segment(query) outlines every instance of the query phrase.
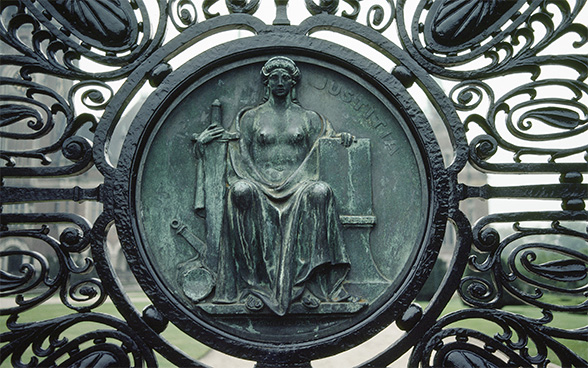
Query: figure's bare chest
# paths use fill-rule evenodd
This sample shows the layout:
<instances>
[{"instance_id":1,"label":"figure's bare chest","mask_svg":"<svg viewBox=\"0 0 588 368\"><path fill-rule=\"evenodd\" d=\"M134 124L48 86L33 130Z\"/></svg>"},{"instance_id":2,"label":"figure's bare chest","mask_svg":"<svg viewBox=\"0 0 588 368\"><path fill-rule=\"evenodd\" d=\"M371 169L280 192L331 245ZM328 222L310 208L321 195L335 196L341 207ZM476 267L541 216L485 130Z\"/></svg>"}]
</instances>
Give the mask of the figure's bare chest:
<instances>
[{"instance_id":1,"label":"figure's bare chest","mask_svg":"<svg viewBox=\"0 0 588 368\"><path fill-rule=\"evenodd\" d=\"M253 133L255 143L262 146L283 145L302 145L308 141L309 129L308 130L309 122L304 115L284 114L270 113L259 114L257 119Z\"/></svg>"}]
</instances>

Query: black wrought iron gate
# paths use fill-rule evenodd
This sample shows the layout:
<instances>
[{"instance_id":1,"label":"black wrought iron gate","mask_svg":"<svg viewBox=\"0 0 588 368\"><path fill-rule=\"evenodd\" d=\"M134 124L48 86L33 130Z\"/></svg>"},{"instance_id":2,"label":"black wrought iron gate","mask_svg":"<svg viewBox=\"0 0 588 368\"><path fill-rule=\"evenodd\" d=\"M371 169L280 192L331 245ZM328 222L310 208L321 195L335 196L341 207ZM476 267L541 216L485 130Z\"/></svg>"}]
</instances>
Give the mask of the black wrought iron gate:
<instances>
[{"instance_id":1,"label":"black wrought iron gate","mask_svg":"<svg viewBox=\"0 0 588 368\"><path fill-rule=\"evenodd\" d=\"M0 118L1 197L0 226L1 366L181 366L207 366L192 355L197 340L218 350L257 362L257 367L301 367L360 345L390 325L399 333L384 340L377 353L346 360L351 366L382 367L397 364L428 367L588 366L588 216L585 209L588 151L587 20L584 0L342 0L299 1L219 0L0 0ZM281 211L276 227L284 238L302 237L312 199L321 191L337 198L333 220L341 229L327 233L345 242L327 242L331 254L329 277L346 270L335 286L346 288L352 296L316 298L296 294L297 287L313 290L309 278L288 278L290 255L303 261L307 247L302 240L274 241L283 275L257 285L240 280L241 299L230 299L231 283L241 278L253 252L225 247L247 230L231 230L231 221L259 221L233 214L244 183L266 192L257 195ZM300 168L316 161L316 174L303 173L300 184L267 189L255 175L247 173L232 145L247 141L247 118L263 125L262 108L285 93L291 94L290 127L318 122L324 127ZM258 152L277 140L289 147L301 147L310 127L275 139L263 127L254 132ZM257 287L289 288L290 297L276 302ZM221 150L212 155L202 131L214 131ZM198 181L215 175L224 182L219 191ZM277 68L288 79L286 88L269 78ZM265 255L262 271L272 273L275 265ZM328 274L323 264L308 272ZM231 182L226 164L241 181ZM180 337L169 337L172 327Z\"/></svg>"}]
</instances>

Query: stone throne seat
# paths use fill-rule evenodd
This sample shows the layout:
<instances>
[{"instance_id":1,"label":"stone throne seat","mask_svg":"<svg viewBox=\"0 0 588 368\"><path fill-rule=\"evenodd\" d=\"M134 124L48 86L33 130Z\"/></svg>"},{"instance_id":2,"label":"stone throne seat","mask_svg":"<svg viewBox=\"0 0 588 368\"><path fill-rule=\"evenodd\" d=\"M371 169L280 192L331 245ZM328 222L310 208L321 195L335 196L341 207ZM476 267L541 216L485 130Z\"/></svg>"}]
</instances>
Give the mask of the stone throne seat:
<instances>
[{"instance_id":1,"label":"stone throne seat","mask_svg":"<svg viewBox=\"0 0 588 368\"><path fill-rule=\"evenodd\" d=\"M341 213L340 218L342 225L346 228L371 228L375 226L376 218L373 214L372 205L371 163L370 140L363 138L358 139L349 147L344 147L338 138L319 138L318 155L319 180L326 182L332 187Z\"/></svg>"},{"instance_id":2,"label":"stone throne seat","mask_svg":"<svg viewBox=\"0 0 588 368\"><path fill-rule=\"evenodd\" d=\"M318 144L318 178L330 185L335 195L340 214L340 220L344 230L344 235L351 265L347 283L370 283L380 285L387 282L377 269L372 256L370 246L370 232L376 225L376 217L373 212L371 149L370 139L364 138L358 138L350 147L344 147L339 138L320 138Z\"/></svg>"}]
</instances>

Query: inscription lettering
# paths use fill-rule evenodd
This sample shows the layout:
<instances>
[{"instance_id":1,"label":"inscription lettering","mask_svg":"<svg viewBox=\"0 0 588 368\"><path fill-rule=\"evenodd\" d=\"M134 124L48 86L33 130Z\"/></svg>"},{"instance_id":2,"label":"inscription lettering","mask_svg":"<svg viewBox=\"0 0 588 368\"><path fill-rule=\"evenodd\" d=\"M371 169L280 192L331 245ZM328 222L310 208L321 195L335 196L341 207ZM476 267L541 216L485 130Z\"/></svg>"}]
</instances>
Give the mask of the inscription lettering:
<instances>
[{"instance_id":1,"label":"inscription lettering","mask_svg":"<svg viewBox=\"0 0 588 368\"><path fill-rule=\"evenodd\" d=\"M385 146L392 156L398 149L398 146L393 139L385 139L393 134L387 129L387 123L378 116L372 106L363 100L360 96L355 95L352 91L345 89L335 81L324 78L316 78L310 81L311 85L318 90L325 90L331 95L339 98L339 100L353 107L354 111L362 112L362 117L367 125L379 132Z\"/></svg>"},{"instance_id":2,"label":"inscription lettering","mask_svg":"<svg viewBox=\"0 0 588 368\"><path fill-rule=\"evenodd\" d=\"M375 129L379 129L381 127L382 133L387 124L376 114L372 106L359 96L355 95L352 91L345 89L335 81L323 78L309 82L313 87L319 90L326 90L331 95L338 98L343 102L349 104L355 111L362 112L362 117L369 126Z\"/></svg>"}]
</instances>

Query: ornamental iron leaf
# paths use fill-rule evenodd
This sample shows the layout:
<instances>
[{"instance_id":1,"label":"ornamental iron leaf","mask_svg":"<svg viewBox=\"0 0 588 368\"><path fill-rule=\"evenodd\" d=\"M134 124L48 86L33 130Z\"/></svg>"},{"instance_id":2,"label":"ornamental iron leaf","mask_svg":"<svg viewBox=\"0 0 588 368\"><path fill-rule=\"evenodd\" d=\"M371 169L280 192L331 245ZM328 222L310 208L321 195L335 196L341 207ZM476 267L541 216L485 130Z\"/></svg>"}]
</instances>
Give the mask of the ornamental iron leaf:
<instances>
[{"instance_id":1,"label":"ornamental iron leaf","mask_svg":"<svg viewBox=\"0 0 588 368\"><path fill-rule=\"evenodd\" d=\"M129 3L124 0L96 0L91 2L80 0L60 0L45 5L47 6L47 10L55 16L62 16L72 24L71 29L89 38L93 41L107 47L124 47L136 41L138 30L137 21ZM53 5L57 13L52 12L51 5Z\"/></svg>"},{"instance_id":2,"label":"ornamental iron leaf","mask_svg":"<svg viewBox=\"0 0 588 368\"><path fill-rule=\"evenodd\" d=\"M546 107L536 109L526 114L525 117L529 119L536 119L543 122L548 125L556 128L573 130L580 125L587 123L586 119L582 120L577 112L566 108L560 108Z\"/></svg>"},{"instance_id":3,"label":"ornamental iron leaf","mask_svg":"<svg viewBox=\"0 0 588 368\"><path fill-rule=\"evenodd\" d=\"M520 3L508 0L493 0L487 1L465 0L439 0L435 2L428 15L427 24L432 28L431 33L435 41L444 46L452 47L455 46L464 46L481 37L491 29L500 27L500 25L495 23L502 19L505 14L512 14L516 9L520 7Z\"/></svg>"},{"instance_id":4,"label":"ornamental iron leaf","mask_svg":"<svg viewBox=\"0 0 588 368\"><path fill-rule=\"evenodd\" d=\"M579 260L569 259L552 261L539 264L533 264L530 260L535 258L534 256L530 259L531 254L526 254L521 260L524 267L531 272L540 276L554 280L564 282L583 281L587 276L588 268L585 263L584 263Z\"/></svg>"}]
</instances>

